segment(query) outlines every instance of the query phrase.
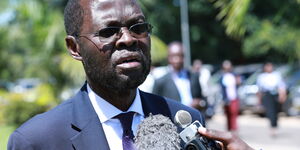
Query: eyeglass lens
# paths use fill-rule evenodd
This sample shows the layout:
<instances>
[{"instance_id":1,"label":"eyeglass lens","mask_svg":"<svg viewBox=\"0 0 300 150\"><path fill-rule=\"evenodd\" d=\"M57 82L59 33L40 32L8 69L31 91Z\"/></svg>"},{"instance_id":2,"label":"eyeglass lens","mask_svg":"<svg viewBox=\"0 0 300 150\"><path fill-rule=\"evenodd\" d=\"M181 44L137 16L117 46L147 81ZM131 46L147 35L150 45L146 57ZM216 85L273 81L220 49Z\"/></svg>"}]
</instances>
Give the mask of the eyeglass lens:
<instances>
[{"instance_id":1,"label":"eyeglass lens","mask_svg":"<svg viewBox=\"0 0 300 150\"><path fill-rule=\"evenodd\" d=\"M151 32L152 26L148 23L137 23L139 24L135 24L131 26L130 26L128 30L129 30L131 35L137 38L140 38L147 37L150 32ZM100 40L100 41L105 42L109 41L116 38L119 33L120 33L121 27L109 27L102 29L94 36L98 36Z\"/></svg>"}]
</instances>

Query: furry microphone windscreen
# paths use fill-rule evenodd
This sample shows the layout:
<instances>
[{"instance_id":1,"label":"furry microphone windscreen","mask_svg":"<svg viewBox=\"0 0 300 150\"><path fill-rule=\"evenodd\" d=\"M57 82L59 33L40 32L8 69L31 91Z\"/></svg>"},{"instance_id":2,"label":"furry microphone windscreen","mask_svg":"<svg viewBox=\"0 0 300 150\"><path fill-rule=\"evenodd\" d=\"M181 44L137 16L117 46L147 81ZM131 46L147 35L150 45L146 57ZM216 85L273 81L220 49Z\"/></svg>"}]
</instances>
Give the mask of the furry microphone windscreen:
<instances>
[{"instance_id":1,"label":"furry microphone windscreen","mask_svg":"<svg viewBox=\"0 0 300 150\"><path fill-rule=\"evenodd\" d=\"M150 114L149 117L145 118L141 123L138 128L136 137L135 138L135 143L137 150L180 150L180 140L179 135L177 132L177 128L172 122L169 118L159 114L160 115L154 115Z\"/></svg>"}]
</instances>

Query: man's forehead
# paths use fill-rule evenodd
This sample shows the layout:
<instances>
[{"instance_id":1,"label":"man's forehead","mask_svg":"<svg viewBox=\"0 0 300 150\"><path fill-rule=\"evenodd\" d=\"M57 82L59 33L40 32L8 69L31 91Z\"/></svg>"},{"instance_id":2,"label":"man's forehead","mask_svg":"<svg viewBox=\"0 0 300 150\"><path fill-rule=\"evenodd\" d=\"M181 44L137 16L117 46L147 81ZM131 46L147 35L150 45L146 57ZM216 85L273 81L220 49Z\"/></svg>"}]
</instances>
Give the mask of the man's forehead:
<instances>
[{"instance_id":1,"label":"man's forehead","mask_svg":"<svg viewBox=\"0 0 300 150\"><path fill-rule=\"evenodd\" d=\"M178 44L174 44L172 45L168 48L168 49L170 53L176 53L183 52L183 48L182 45Z\"/></svg>"},{"instance_id":2,"label":"man's forehead","mask_svg":"<svg viewBox=\"0 0 300 150\"><path fill-rule=\"evenodd\" d=\"M103 6L115 3L126 4L137 5L137 1L135 0L90 0L90 3L94 5L105 5Z\"/></svg>"},{"instance_id":3,"label":"man's forehead","mask_svg":"<svg viewBox=\"0 0 300 150\"><path fill-rule=\"evenodd\" d=\"M103 10L112 9L116 9L120 7L126 7L124 8L128 7L133 8L137 11L140 11L140 7L137 2L136 0L91 0L90 3L90 7L93 9Z\"/></svg>"},{"instance_id":4,"label":"man's forehead","mask_svg":"<svg viewBox=\"0 0 300 150\"><path fill-rule=\"evenodd\" d=\"M125 16L130 17L125 20L132 18L136 18L136 17L144 20L144 16L136 0L90 0L90 2L89 3L83 2L82 4L84 5L84 9L87 9L87 13L91 15L93 20L97 22L101 20L106 19L106 21L111 20L118 20L123 18L115 18L118 17ZM81 0L84 1L86 0Z\"/></svg>"}]
</instances>

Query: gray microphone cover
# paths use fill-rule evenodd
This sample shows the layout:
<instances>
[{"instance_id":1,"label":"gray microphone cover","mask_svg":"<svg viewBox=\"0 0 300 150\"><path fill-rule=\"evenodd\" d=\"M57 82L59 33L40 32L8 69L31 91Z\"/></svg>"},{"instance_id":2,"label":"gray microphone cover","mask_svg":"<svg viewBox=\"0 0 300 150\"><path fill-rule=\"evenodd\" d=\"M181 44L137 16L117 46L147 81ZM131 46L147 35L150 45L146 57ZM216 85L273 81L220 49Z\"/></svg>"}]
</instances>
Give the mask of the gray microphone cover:
<instances>
[{"instance_id":1,"label":"gray microphone cover","mask_svg":"<svg viewBox=\"0 0 300 150\"><path fill-rule=\"evenodd\" d=\"M172 122L169 118L159 114L158 115L154 115L150 114L149 117L145 118L138 127L137 134L135 138L135 145L137 149L138 150L180 150L180 140L179 135L177 132L177 128Z\"/></svg>"},{"instance_id":2,"label":"gray microphone cover","mask_svg":"<svg viewBox=\"0 0 300 150\"><path fill-rule=\"evenodd\" d=\"M185 128L189 125L190 125L192 121L192 117L191 117L190 113L184 110L180 110L176 112L174 120L176 124L177 124L183 128Z\"/></svg>"}]
</instances>

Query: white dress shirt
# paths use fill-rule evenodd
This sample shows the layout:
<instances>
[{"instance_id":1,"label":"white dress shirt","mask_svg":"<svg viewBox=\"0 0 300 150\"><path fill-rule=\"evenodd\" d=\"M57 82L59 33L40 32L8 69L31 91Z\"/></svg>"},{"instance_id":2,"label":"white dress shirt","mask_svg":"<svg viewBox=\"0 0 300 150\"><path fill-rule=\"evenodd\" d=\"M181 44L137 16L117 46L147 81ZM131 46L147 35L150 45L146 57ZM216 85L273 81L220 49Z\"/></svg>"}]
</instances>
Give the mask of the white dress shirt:
<instances>
[{"instance_id":1,"label":"white dress shirt","mask_svg":"<svg viewBox=\"0 0 300 150\"><path fill-rule=\"evenodd\" d=\"M274 72L269 73L265 72L261 74L260 74L257 79L257 85L262 92L276 92L278 88L285 88L285 83L284 83L280 73Z\"/></svg>"},{"instance_id":2,"label":"white dress shirt","mask_svg":"<svg viewBox=\"0 0 300 150\"><path fill-rule=\"evenodd\" d=\"M112 118L123 112L99 96L93 91L92 90L89 85L87 85L88 95L101 123L110 149L113 150L121 150L123 149L122 144L122 138L123 130L121 125L120 120ZM140 94L138 88L136 94L134 101L128 110L125 112L129 112L131 111L136 112L133 118L132 127L132 128L134 135L136 135L138 124L144 119L144 115L141 102Z\"/></svg>"},{"instance_id":3,"label":"white dress shirt","mask_svg":"<svg viewBox=\"0 0 300 150\"><path fill-rule=\"evenodd\" d=\"M238 99L237 98L237 84L235 75L232 73L226 73L223 75L222 84L226 87L226 91L225 91L227 95L227 97L230 101Z\"/></svg>"},{"instance_id":4,"label":"white dress shirt","mask_svg":"<svg viewBox=\"0 0 300 150\"><path fill-rule=\"evenodd\" d=\"M190 82L187 71L186 70L182 70L178 73L173 72L172 75L173 80L177 88L181 99L181 103L187 106L191 106L193 100L191 90ZM182 75L179 75L180 74Z\"/></svg>"}]
</instances>

